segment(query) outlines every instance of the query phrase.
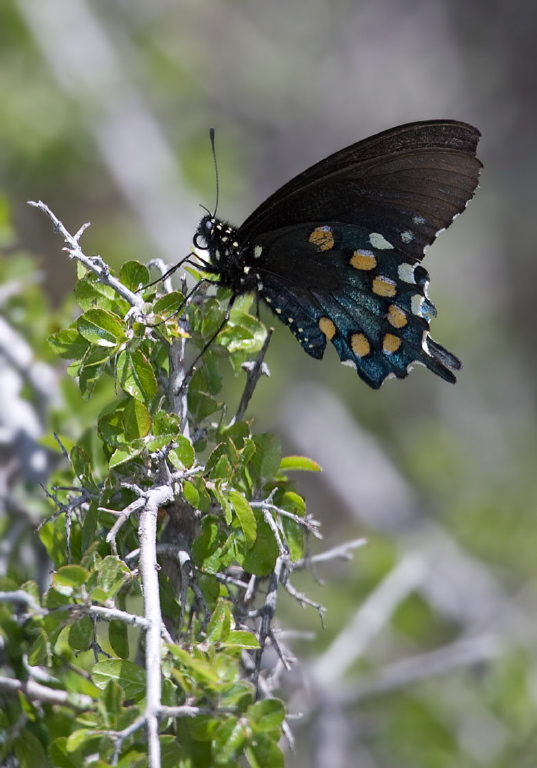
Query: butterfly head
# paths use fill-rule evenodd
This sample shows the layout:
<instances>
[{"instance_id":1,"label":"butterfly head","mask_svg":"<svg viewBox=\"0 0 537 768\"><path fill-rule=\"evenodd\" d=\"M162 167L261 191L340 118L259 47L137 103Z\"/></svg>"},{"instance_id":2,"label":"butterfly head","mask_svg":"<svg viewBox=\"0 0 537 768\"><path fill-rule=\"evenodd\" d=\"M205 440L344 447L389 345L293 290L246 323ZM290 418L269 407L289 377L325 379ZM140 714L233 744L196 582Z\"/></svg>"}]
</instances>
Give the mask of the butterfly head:
<instances>
[{"instance_id":1,"label":"butterfly head","mask_svg":"<svg viewBox=\"0 0 537 768\"><path fill-rule=\"evenodd\" d=\"M216 276L216 282L220 285L230 288L237 294L242 293L253 288L251 284L245 285L244 255L238 237L238 230L226 222L217 218L211 213L202 218L193 240L195 247L208 253L208 258L204 263L204 270Z\"/></svg>"}]
</instances>

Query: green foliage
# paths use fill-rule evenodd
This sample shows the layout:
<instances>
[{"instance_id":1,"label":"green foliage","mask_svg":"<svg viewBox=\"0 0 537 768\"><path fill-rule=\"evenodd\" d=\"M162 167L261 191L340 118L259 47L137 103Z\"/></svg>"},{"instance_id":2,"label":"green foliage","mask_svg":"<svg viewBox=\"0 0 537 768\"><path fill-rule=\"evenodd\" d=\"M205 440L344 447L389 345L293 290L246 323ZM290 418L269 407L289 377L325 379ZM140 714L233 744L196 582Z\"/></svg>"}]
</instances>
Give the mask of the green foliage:
<instances>
[{"instance_id":1,"label":"green foliage","mask_svg":"<svg viewBox=\"0 0 537 768\"><path fill-rule=\"evenodd\" d=\"M260 586L273 572L279 556L290 564L305 556L308 527L305 504L288 477L289 470L319 471L314 461L301 457L283 457L275 435L253 432L251 421L229 419L228 408L220 399L226 375L243 375L241 364L259 353L266 336L261 322L247 312L249 300L240 300L222 329L226 292L188 305L185 317L170 316L183 299L179 292L162 295L149 284L149 272L142 263L127 262L118 275L126 289L142 292L147 321L128 316L129 304L108 284L82 268L75 294L82 311L76 321L49 334L49 351L69 362L67 373L76 381L83 399L68 401L67 433L61 440L70 461L61 463L52 480L50 503L54 513L38 532L53 569L50 585L41 597L34 581L21 586L28 598L21 621L14 622L11 610L0 603L0 631L7 643L13 674L25 679L24 662L54 678L54 690L64 694L63 705L46 696L40 703L24 690L0 716L0 731L18 735L0 747L0 760L12 751L21 766L38 765L83 768L91 755L94 765L147 766L147 745L144 727L121 733L143 716L149 681L143 659L147 624L143 611L138 524L150 494L165 482L173 499L159 508L157 541L149 546L171 546L191 559L181 587L174 586L172 555L160 554L160 601L167 628L161 642L162 705L195 708L194 716L161 713L159 731L162 766L233 766L244 760L253 768L277 768L284 765L279 743L285 718L284 704L274 697L258 701L254 675L266 637L252 607L264 608ZM188 370L187 358L177 359L177 340L187 339L186 352L190 359L218 332L210 350L206 351L184 391L171 398L170 370ZM243 595L251 575L258 578L253 600L246 606ZM173 411L178 396L186 406L182 417ZM97 400L102 404L93 418L83 418ZM81 434L68 434L77 423L84 427ZM1 585L6 592L20 587L6 582ZM245 653L252 660L249 670L242 665ZM15 727L24 715L27 725Z\"/></svg>"}]
</instances>

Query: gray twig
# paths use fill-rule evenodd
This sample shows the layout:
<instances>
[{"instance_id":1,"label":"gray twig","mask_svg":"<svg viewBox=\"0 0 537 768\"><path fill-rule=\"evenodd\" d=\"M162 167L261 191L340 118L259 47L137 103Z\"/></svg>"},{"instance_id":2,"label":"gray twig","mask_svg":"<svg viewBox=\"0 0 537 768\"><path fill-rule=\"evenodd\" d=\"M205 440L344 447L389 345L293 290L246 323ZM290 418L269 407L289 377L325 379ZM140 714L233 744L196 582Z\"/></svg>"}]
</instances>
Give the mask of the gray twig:
<instances>
[{"instance_id":1,"label":"gray twig","mask_svg":"<svg viewBox=\"0 0 537 768\"><path fill-rule=\"evenodd\" d=\"M90 223L84 224L75 235L71 235L67 229L46 204L41 201L28 201L29 204L40 209L47 214L54 224L55 230L59 232L67 244L66 250L71 258L76 259L97 276L101 282L112 288L133 307L142 313L144 301L141 295L132 292L116 278L111 275L109 268L99 256L89 257L85 255L79 244L79 239Z\"/></svg>"}]
</instances>

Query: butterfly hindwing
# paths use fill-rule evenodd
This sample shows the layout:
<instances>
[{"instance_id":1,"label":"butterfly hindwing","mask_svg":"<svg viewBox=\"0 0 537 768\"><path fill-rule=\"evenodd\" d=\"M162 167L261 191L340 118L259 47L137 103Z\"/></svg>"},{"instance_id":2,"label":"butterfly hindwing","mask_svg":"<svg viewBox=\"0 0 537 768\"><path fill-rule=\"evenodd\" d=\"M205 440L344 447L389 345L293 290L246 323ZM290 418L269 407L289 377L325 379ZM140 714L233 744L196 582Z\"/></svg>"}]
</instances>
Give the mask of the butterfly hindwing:
<instances>
[{"instance_id":1,"label":"butterfly hindwing","mask_svg":"<svg viewBox=\"0 0 537 768\"><path fill-rule=\"evenodd\" d=\"M251 268L255 273L259 294L283 323L290 328L306 352L316 358L322 358L328 339L333 343L342 362L354 367L362 378L373 388L378 388L387 376L405 377L411 365L416 362L424 364L446 380L453 381L454 377L448 367L459 368L460 362L429 338L429 319L437 314L435 308L426 295L428 280L427 272L416 260L408 261L400 251L390 248L371 233L359 227L339 224L310 223L296 227L287 227L259 237L255 247Z\"/></svg>"}]
</instances>

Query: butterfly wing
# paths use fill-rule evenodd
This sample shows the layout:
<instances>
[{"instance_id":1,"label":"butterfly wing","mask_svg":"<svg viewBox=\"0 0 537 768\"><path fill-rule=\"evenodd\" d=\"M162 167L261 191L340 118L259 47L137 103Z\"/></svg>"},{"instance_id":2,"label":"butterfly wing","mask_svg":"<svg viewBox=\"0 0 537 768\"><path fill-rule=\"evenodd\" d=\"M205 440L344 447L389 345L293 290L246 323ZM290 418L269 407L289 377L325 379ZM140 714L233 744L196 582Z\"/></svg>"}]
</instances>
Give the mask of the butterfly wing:
<instances>
[{"instance_id":1,"label":"butterfly wing","mask_svg":"<svg viewBox=\"0 0 537 768\"><path fill-rule=\"evenodd\" d=\"M250 269L254 270L258 293L284 324L290 328L306 352L316 358L322 358L328 339L334 344L342 362L355 368L362 379L376 390L390 374L403 379L414 362L422 363L447 381L456 381L452 371L461 367L459 360L429 337L429 319L436 314L435 307L426 296L428 277L426 270L416 262L410 263L401 251L374 247L371 242L369 230L356 226L322 222L282 228L257 237L256 256Z\"/></svg>"},{"instance_id":2,"label":"butterfly wing","mask_svg":"<svg viewBox=\"0 0 537 768\"><path fill-rule=\"evenodd\" d=\"M241 242L257 241L260 235L286 226L315 221L335 222L358 225L382 236L385 241L409 258L421 259L427 246L431 244L439 231L449 226L455 216L463 211L476 188L481 164L475 155L480 134L477 129L465 123L444 120L413 123L393 128L345 148L316 164L284 185L253 212L239 229Z\"/></svg>"},{"instance_id":3,"label":"butterfly wing","mask_svg":"<svg viewBox=\"0 0 537 768\"><path fill-rule=\"evenodd\" d=\"M283 186L256 209L238 230L208 214L201 222L194 242L204 242L210 256L206 269L214 274L218 283L231 289L235 296L255 290L294 334L307 353L321 359L328 339L333 343L343 363L352 365L369 385L377 389L389 375L405 378L413 361L422 363L447 381L456 381L452 371L461 368L459 360L429 337L429 321L437 312L427 297L428 275L420 263L426 247L433 242L439 230L448 227L455 216L463 210L476 189L481 164L475 156L480 131L464 123L443 120L414 123L397 127L352 145L319 162Z\"/></svg>"}]
</instances>

